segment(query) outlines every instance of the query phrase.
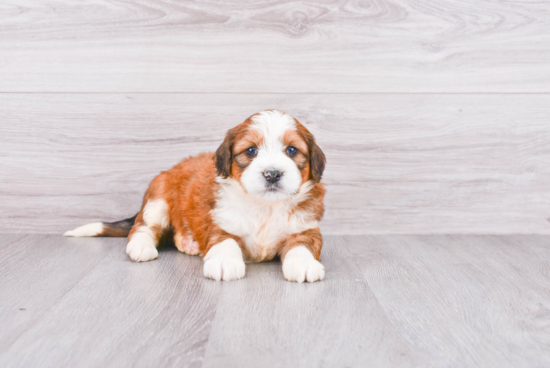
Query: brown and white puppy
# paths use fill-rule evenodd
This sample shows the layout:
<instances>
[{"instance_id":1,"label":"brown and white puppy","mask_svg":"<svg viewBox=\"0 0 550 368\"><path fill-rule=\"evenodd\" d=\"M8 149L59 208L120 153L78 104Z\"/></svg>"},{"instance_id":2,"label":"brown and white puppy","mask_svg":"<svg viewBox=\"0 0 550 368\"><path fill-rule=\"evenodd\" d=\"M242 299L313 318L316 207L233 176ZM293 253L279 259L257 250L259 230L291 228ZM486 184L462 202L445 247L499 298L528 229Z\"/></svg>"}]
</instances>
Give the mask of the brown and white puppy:
<instances>
[{"instance_id":1,"label":"brown and white puppy","mask_svg":"<svg viewBox=\"0 0 550 368\"><path fill-rule=\"evenodd\" d=\"M127 253L135 262L149 261L158 257L157 247L160 239L166 235L173 236L176 247L185 254L204 256L204 276L215 280L235 280L245 277L245 262L258 262L270 260L280 254L283 263L282 270L286 280L299 282L323 280L325 273L323 265L319 262L322 243L319 222L323 214L324 184L320 183L325 164L325 157L311 133L292 116L277 110L268 110L256 114L227 132L225 139L215 153L205 153L185 159L171 169L160 174L153 180L145 194L140 212L133 218L113 223L92 223L67 232L66 236L128 236Z\"/></svg>"}]
</instances>

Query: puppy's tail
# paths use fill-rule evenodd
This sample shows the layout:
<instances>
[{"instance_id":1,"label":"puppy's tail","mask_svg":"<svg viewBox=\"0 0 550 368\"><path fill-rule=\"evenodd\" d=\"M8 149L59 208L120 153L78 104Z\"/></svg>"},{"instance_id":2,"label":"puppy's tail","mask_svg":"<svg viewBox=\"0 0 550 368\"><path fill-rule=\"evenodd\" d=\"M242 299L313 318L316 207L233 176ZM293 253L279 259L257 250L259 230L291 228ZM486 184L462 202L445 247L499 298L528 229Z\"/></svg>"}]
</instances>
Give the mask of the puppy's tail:
<instances>
[{"instance_id":1,"label":"puppy's tail","mask_svg":"<svg viewBox=\"0 0 550 368\"><path fill-rule=\"evenodd\" d=\"M73 237L127 237L134 224L137 214L134 216L124 220L108 223L101 222L91 223L66 232L62 235Z\"/></svg>"}]
</instances>

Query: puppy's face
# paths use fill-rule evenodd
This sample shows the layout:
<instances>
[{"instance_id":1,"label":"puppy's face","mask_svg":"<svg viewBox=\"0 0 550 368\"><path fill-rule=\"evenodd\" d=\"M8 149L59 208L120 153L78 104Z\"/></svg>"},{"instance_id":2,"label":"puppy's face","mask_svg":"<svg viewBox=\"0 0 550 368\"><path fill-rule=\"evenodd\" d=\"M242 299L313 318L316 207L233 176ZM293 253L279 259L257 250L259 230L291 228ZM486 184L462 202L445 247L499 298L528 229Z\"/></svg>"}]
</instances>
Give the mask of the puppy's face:
<instances>
[{"instance_id":1,"label":"puppy's face","mask_svg":"<svg viewBox=\"0 0 550 368\"><path fill-rule=\"evenodd\" d=\"M254 115L238 126L228 131L225 140L216 152L216 164L219 175L226 178L231 177L239 182L247 193L256 198L270 201L285 200L298 193L301 185L309 180L319 183L325 164L325 157L309 131L295 119L286 113L276 110L269 110Z\"/></svg>"}]
</instances>

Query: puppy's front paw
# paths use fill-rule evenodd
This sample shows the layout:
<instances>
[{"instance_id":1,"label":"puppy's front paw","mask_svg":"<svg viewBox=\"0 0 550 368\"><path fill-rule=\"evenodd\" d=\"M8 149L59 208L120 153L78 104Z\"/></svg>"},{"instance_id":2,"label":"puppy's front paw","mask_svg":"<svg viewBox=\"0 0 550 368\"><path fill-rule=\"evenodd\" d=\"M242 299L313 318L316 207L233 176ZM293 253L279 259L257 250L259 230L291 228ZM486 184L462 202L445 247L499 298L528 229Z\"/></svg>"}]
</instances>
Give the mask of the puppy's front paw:
<instances>
[{"instance_id":1,"label":"puppy's front paw","mask_svg":"<svg viewBox=\"0 0 550 368\"><path fill-rule=\"evenodd\" d=\"M241 249L234 239L227 239L212 247L205 256L203 270L205 277L218 281L222 280L227 281L242 279L245 275L245 264L243 260Z\"/></svg>"},{"instance_id":2,"label":"puppy's front paw","mask_svg":"<svg viewBox=\"0 0 550 368\"><path fill-rule=\"evenodd\" d=\"M127 244L126 252L134 262L143 262L152 260L158 258L158 252L153 241L145 238L136 234Z\"/></svg>"},{"instance_id":3,"label":"puppy's front paw","mask_svg":"<svg viewBox=\"0 0 550 368\"><path fill-rule=\"evenodd\" d=\"M245 275L245 263L241 260L236 259L222 256L217 256L211 258L204 263L203 271L205 277L218 281L222 280L227 281L242 279Z\"/></svg>"},{"instance_id":4,"label":"puppy's front paw","mask_svg":"<svg viewBox=\"0 0 550 368\"><path fill-rule=\"evenodd\" d=\"M312 282L323 280L325 273L324 266L314 258L310 251L305 246L299 246L292 249L285 256L283 264L283 273L286 280L301 283L305 281Z\"/></svg>"}]
</instances>

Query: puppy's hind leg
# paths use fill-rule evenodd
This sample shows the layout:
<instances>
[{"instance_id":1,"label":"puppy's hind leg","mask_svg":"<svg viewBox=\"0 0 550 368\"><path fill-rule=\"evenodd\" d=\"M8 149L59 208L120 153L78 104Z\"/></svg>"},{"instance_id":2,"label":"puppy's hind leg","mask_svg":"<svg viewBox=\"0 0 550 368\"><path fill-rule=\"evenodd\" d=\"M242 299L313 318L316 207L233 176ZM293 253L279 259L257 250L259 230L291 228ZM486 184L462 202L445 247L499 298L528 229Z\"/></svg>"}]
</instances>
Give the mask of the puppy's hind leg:
<instances>
[{"instance_id":1,"label":"puppy's hind leg","mask_svg":"<svg viewBox=\"0 0 550 368\"><path fill-rule=\"evenodd\" d=\"M155 199L153 200L148 200L137 217L134 225L128 237L128 242L126 252L134 262L143 262L152 260L158 257L157 247L162 234L166 230L170 224L168 205L163 199Z\"/></svg>"},{"instance_id":2,"label":"puppy's hind leg","mask_svg":"<svg viewBox=\"0 0 550 368\"><path fill-rule=\"evenodd\" d=\"M174 236L174 242L176 247L179 251L189 255L196 255L200 254L199 246L198 242L195 241L192 236L188 235L187 233L180 230L176 230Z\"/></svg>"}]
</instances>

